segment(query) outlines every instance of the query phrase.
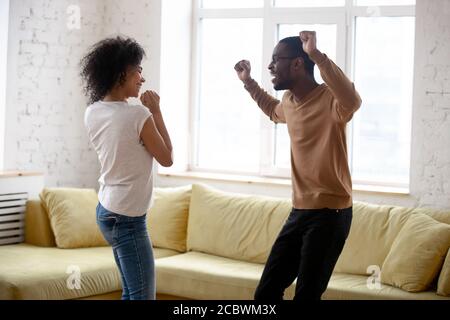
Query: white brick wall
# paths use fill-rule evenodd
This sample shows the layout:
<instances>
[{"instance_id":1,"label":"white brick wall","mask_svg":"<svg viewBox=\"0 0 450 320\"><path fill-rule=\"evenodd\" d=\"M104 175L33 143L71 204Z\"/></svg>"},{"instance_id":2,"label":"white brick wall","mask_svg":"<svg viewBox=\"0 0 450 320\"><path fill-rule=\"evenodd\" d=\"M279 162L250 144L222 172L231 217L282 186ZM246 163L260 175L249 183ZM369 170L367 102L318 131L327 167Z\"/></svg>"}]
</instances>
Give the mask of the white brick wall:
<instances>
[{"instance_id":1,"label":"white brick wall","mask_svg":"<svg viewBox=\"0 0 450 320\"><path fill-rule=\"evenodd\" d=\"M450 40L450 0L418 0L416 9L417 21L415 59L415 73L412 136L412 153L411 176L412 194L418 205L444 207L450 208Z\"/></svg>"},{"instance_id":2,"label":"white brick wall","mask_svg":"<svg viewBox=\"0 0 450 320\"><path fill-rule=\"evenodd\" d=\"M7 96L5 169L44 170L47 186L92 186L96 184L98 166L96 157L87 141L82 120L85 102L78 80L78 62L85 50L87 43L92 43L101 37L103 33L102 23L95 26L85 27L104 18L103 1L29 0L13 0L10 5L8 92ZM75 2L80 6L82 14L81 30L69 30L66 25L68 16L66 12L67 6Z\"/></svg>"},{"instance_id":3,"label":"white brick wall","mask_svg":"<svg viewBox=\"0 0 450 320\"><path fill-rule=\"evenodd\" d=\"M96 0L11 0L10 17L8 68L8 85L6 119L5 160L5 169L39 170L45 172L45 182L47 186L97 187L99 168L97 157L88 141L83 123L86 100L82 93L78 62L91 44L107 36L120 33L134 37L143 44L149 57L156 57L159 47L154 41L159 42L158 16L159 2L139 0L127 1ZM71 5L78 5L81 10L80 30L67 28L69 15L66 9ZM147 84L157 88L159 76L158 59L149 59L143 63L148 72L153 68L157 73L149 77ZM155 55L150 49L157 49ZM154 12L156 18L150 15Z\"/></svg>"},{"instance_id":4,"label":"white brick wall","mask_svg":"<svg viewBox=\"0 0 450 320\"><path fill-rule=\"evenodd\" d=\"M82 122L85 102L81 92L78 74L78 62L87 47L103 37L118 33L134 36L146 48L148 59L144 64L148 87L159 89L160 0L135 0L131 1L109 0L12 0L11 4L7 118L6 135L5 168L44 170L46 177L46 186L65 186L96 187L99 167L95 154L89 145ZM414 206L419 205L450 208L450 41L450 0L417 0L416 15L416 37L411 176L411 196L393 196L355 192L355 199L375 202ZM264 186L259 186L225 183L226 188L237 191L255 193L268 193L290 197L290 188L278 187L269 190ZM66 26L67 6L71 4L78 4L82 10L81 30L68 30ZM176 183L190 183L188 179Z\"/></svg>"}]
</instances>

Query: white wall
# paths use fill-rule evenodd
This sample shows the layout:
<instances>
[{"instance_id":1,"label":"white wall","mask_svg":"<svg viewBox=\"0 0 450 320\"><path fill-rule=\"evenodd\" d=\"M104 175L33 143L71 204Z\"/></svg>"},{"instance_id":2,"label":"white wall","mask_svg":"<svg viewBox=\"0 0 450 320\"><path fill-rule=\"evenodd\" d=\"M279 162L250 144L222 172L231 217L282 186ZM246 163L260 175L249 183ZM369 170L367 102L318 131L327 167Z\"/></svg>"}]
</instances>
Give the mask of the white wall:
<instances>
[{"instance_id":1,"label":"white wall","mask_svg":"<svg viewBox=\"0 0 450 320\"><path fill-rule=\"evenodd\" d=\"M413 197L419 205L443 207L450 208L450 0L417 0L415 66L415 74L413 108L411 181Z\"/></svg>"},{"instance_id":2,"label":"white wall","mask_svg":"<svg viewBox=\"0 0 450 320\"><path fill-rule=\"evenodd\" d=\"M190 30L190 23L185 13L189 12L189 6L174 9L173 14L163 8L171 8L174 0L164 0L161 8L161 0L136 0L132 1L108 0L14 0L11 4L7 118L6 135L5 164L7 168L42 170L46 175L46 184L50 186L66 186L97 187L98 163L95 154L89 145L82 122L85 102L80 90L77 63L88 46L103 37L118 32L135 37L147 50L148 60L144 63L145 73L149 87L159 90L161 73L162 107L168 112L182 114L187 112L187 91L179 91L176 83L189 81L186 61L190 61L184 52L179 53L180 60L175 60L178 52L164 51L171 42L182 44ZM411 206L426 206L450 208L450 81L450 45L448 41L450 37L450 0L417 0L416 15L416 43L412 138L411 195L399 196L355 191L353 198L378 203L386 203ZM290 187L203 180L197 179L226 190L256 194L291 197ZM66 27L66 9L69 4L79 4L82 11L81 30L69 31ZM168 186L191 183L193 179L157 177L155 185ZM161 28L166 31L168 20L179 28L179 38L172 29L171 38L160 38ZM163 71L171 67L180 69L180 79L170 79ZM185 132L186 123L174 121L169 124L169 130ZM184 143L186 136L176 134L177 143ZM162 42L163 56L159 53ZM161 27L161 10L164 20Z\"/></svg>"},{"instance_id":3,"label":"white wall","mask_svg":"<svg viewBox=\"0 0 450 320\"><path fill-rule=\"evenodd\" d=\"M80 85L78 63L86 48L102 36L103 30L104 7L103 1L37 0L13 0L10 6L10 17L8 59L8 84L7 91L5 169L14 169L44 171L45 175L45 183L50 186L86 186L95 184L95 173L98 169L97 160L87 140L83 123L83 113L86 105ZM67 27L68 18L67 9L71 4L79 5L81 12L80 29L71 29Z\"/></svg>"},{"instance_id":4,"label":"white wall","mask_svg":"<svg viewBox=\"0 0 450 320\"><path fill-rule=\"evenodd\" d=\"M79 61L91 45L102 38L119 33L132 36L142 43L147 52L148 58L143 64L148 87L159 88L160 5L158 1L133 0L132 5L127 1L98 0L11 0L8 57L8 77L4 169L34 170L44 172L46 186L59 186L97 187L99 167L97 158L87 139L83 121L86 99L83 94L79 74ZM79 6L81 13L80 28L71 30L66 26L72 15L67 9L71 5Z\"/></svg>"},{"instance_id":5,"label":"white wall","mask_svg":"<svg viewBox=\"0 0 450 320\"><path fill-rule=\"evenodd\" d=\"M5 128L5 122L4 120L6 108L5 109L6 101L6 91L7 69L7 47L8 35L9 13L9 0L2 0L0 3L0 169L3 168L3 163L4 159L3 152L4 154Z\"/></svg>"}]
</instances>

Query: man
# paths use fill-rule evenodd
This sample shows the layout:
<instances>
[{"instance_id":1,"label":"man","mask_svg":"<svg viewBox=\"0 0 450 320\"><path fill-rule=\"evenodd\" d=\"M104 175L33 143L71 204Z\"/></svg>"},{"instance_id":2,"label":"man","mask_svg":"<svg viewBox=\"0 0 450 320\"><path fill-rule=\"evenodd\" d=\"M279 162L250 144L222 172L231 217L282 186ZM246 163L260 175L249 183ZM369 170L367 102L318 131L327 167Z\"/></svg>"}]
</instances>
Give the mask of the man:
<instances>
[{"instance_id":1,"label":"man","mask_svg":"<svg viewBox=\"0 0 450 320\"><path fill-rule=\"evenodd\" d=\"M274 49L271 63L268 67L271 73L275 90L286 90L281 102L265 92L250 75L251 67L249 61L243 60L236 64L235 69L240 80L261 109L274 123L286 123L291 140L291 164L293 195L293 209L274 243L255 294L255 300L283 300L284 291L298 277L294 300L319 300L326 289L334 267L341 252L349 232L352 218L352 185L348 162L345 130L354 113L361 105L361 99L353 84L337 66L316 48L316 34L312 31L301 31L299 36L282 39ZM315 81L313 71L316 63L325 83L320 85Z\"/></svg>"}]
</instances>

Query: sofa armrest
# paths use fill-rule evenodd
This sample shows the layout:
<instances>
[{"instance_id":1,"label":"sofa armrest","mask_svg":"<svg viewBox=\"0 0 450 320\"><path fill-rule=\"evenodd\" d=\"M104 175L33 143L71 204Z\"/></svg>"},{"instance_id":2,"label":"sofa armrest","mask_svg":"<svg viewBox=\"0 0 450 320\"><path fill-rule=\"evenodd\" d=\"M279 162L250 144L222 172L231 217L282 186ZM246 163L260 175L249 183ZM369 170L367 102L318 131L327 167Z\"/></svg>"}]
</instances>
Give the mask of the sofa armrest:
<instances>
[{"instance_id":1,"label":"sofa armrest","mask_svg":"<svg viewBox=\"0 0 450 320\"><path fill-rule=\"evenodd\" d=\"M56 245L55 239L50 223L47 213L43 207L40 200L36 199L31 200L27 201L25 219L25 243L38 246L45 247L55 247Z\"/></svg>"}]
</instances>

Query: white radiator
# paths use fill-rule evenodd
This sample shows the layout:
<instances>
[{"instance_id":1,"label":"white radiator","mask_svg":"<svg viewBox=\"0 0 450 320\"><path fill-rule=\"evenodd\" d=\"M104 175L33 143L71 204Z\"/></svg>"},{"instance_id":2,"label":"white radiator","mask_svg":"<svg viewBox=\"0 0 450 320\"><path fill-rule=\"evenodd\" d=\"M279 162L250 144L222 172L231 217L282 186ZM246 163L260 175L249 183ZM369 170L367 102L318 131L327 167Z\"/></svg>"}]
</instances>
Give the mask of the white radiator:
<instances>
[{"instance_id":1,"label":"white radiator","mask_svg":"<svg viewBox=\"0 0 450 320\"><path fill-rule=\"evenodd\" d=\"M20 243L24 241L24 224L26 204L28 197L28 193L13 193L9 194L0 194L0 245L7 244Z\"/></svg>"},{"instance_id":2,"label":"white radiator","mask_svg":"<svg viewBox=\"0 0 450 320\"><path fill-rule=\"evenodd\" d=\"M25 229L24 231L25 219L26 203L28 199L37 199L44 186L44 176L40 173L12 171L0 171L0 245L5 245L9 244L20 243L25 240Z\"/></svg>"}]
</instances>

